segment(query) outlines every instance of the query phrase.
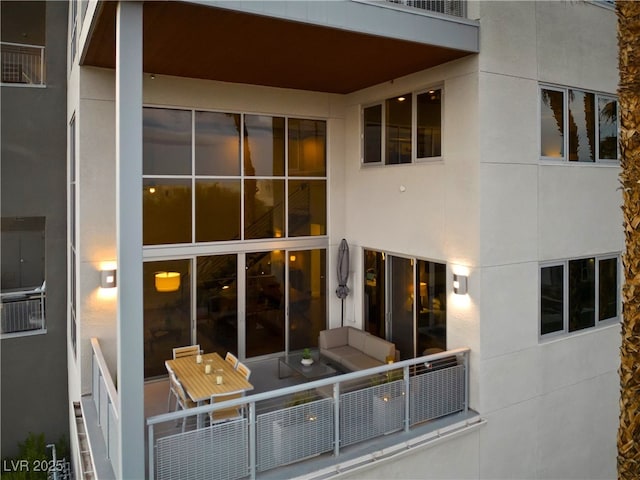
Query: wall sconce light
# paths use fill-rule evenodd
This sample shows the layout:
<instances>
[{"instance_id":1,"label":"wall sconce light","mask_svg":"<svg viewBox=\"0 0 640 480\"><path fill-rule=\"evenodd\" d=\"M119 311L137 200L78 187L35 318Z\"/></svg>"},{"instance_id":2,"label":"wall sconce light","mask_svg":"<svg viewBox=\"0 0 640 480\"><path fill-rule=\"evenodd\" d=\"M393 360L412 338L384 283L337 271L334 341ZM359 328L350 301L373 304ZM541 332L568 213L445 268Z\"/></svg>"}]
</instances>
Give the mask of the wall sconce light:
<instances>
[{"instance_id":1,"label":"wall sconce light","mask_svg":"<svg viewBox=\"0 0 640 480\"><path fill-rule=\"evenodd\" d=\"M161 292L172 292L177 291L180 287L180 272L157 272L155 275L155 287L156 291Z\"/></svg>"},{"instance_id":2,"label":"wall sconce light","mask_svg":"<svg viewBox=\"0 0 640 480\"><path fill-rule=\"evenodd\" d=\"M112 288L116 287L116 272L115 268L110 270L101 270L101 275L100 288Z\"/></svg>"},{"instance_id":3,"label":"wall sconce light","mask_svg":"<svg viewBox=\"0 0 640 480\"><path fill-rule=\"evenodd\" d=\"M453 274L453 289L454 293L459 295L463 295L467 294L468 288L467 286L468 282L468 277L464 275Z\"/></svg>"}]
</instances>

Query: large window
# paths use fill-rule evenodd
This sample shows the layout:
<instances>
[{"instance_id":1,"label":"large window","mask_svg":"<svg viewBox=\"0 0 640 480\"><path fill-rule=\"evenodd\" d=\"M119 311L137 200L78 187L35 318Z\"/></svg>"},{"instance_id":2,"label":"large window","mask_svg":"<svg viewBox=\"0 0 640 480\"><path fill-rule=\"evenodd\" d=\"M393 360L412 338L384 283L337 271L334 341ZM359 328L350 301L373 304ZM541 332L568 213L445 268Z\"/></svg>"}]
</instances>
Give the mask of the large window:
<instances>
[{"instance_id":1,"label":"large window","mask_svg":"<svg viewBox=\"0 0 640 480\"><path fill-rule=\"evenodd\" d=\"M143 189L144 245L186 244L211 242L319 236L326 235L326 122L319 120L230 113L152 108L144 108Z\"/></svg>"},{"instance_id":2,"label":"large window","mask_svg":"<svg viewBox=\"0 0 640 480\"><path fill-rule=\"evenodd\" d=\"M446 350L446 264L407 257L386 254L380 251L364 250L364 318L365 330L377 336L393 341L400 352L401 359L405 359L440 351Z\"/></svg>"},{"instance_id":3,"label":"large window","mask_svg":"<svg viewBox=\"0 0 640 480\"><path fill-rule=\"evenodd\" d=\"M431 89L423 92L403 94L363 108L362 115L363 135L362 160L363 164L382 164L389 165L410 163L423 159L433 159L441 156L442 126L442 89Z\"/></svg>"},{"instance_id":4,"label":"large window","mask_svg":"<svg viewBox=\"0 0 640 480\"><path fill-rule=\"evenodd\" d=\"M540 110L541 158L564 160L572 162L606 162L616 161L618 157L617 146L618 116L617 100L612 96L566 88L544 87L540 89Z\"/></svg>"},{"instance_id":5,"label":"large window","mask_svg":"<svg viewBox=\"0 0 640 480\"><path fill-rule=\"evenodd\" d=\"M540 332L542 336L563 333L568 333L597 326L600 322L617 319L619 315L619 305L618 256L603 256L574 259L546 264L540 268Z\"/></svg>"}]
</instances>

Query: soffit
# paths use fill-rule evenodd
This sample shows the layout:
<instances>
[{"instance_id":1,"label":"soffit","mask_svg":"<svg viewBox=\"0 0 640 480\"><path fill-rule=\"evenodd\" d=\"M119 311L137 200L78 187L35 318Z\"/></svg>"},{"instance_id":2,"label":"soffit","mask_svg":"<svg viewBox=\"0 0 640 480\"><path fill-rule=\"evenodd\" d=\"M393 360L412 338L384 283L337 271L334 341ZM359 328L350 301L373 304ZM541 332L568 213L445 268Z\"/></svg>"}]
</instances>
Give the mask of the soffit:
<instances>
[{"instance_id":1,"label":"soffit","mask_svg":"<svg viewBox=\"0 0 640 480\"><path fill-rule=\"evenodd\" d=\"M335 93L348 93L463 57L469 52L306 23L297 22L226 9L180 2L145 2L143 13L143 70L148 73ZM115 20L116 2L102 2L81 64L115 69Z\"/></svg>"}]
</instances>

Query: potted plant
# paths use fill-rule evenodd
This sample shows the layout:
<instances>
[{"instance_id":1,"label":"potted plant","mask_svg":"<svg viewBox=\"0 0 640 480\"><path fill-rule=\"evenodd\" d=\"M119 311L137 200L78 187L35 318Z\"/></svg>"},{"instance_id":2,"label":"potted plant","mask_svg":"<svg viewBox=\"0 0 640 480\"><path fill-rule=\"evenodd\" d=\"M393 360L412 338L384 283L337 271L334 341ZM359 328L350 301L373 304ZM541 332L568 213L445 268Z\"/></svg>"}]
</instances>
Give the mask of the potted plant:
<instances>
[{"instance_id":1,"label":"potted plant","mask_svg":"<svg viewBox=\"0 0 640 480\"><path fill-rule=\"evenodd\" d=\"M308 366L312 364L313 364L314 361L312 357L311 352L309 348L305 348L302 353L302 357L301 362L304 366Z\"/></svg>"}]
</instances>

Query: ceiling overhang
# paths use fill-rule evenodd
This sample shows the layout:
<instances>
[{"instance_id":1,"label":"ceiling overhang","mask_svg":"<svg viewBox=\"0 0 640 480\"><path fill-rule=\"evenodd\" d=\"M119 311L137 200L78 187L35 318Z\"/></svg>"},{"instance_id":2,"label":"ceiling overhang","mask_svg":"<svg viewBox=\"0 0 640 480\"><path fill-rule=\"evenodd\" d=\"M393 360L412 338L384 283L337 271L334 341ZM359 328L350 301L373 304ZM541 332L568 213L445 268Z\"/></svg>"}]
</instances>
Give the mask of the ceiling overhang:
<instances>
[{"instance_id":1,"label":"ceiling overhang","mask_svg":"<svg viewBox=\"0 0 640 480\"><path fill-rule=\"evenodd\" d=\"M316 24L285 19L238 10L194 3L153 1L143 3L143 70L147 73L248 84L345 94L469 55L472 51ZM93 19L91 33L85 43L82 65L112 68L116 65L115 31L117 2L101 2Z\"/></svg>"}]
</instances>

